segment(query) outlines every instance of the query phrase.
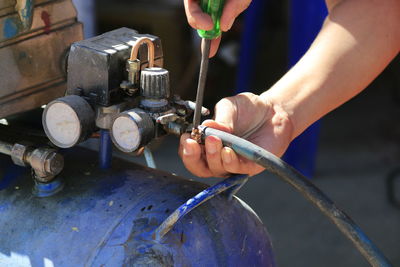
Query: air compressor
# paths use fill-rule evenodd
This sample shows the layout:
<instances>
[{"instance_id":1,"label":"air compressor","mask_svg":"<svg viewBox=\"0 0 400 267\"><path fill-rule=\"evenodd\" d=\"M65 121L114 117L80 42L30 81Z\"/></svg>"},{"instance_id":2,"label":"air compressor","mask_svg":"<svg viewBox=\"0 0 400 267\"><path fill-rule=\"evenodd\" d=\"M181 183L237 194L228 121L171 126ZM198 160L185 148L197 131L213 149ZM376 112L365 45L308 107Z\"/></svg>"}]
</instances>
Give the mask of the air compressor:
<instances>
[{"instance_id":1,"label":"air compressor","mask_svg":"<svg viewBox=\"0 0 400 267\"><path fill-rule=\"evenodd\" d=\"M235 266L275 266L270 239L262 223L251 209L234 195L247 180L247 176L234 176L210 187L155 170L131 164L118 159L111 159L111 142L122 152L140 154L151 141L167 134L179 135L191 129L194 104L170 93L168 70L164 69L161 39L126 28L121 28L87 40L74 42L61 58L66 71L66 95L53 99L45 106L42 118L43 128L48 140L40 143L0 141L0 152L9 156L1 156L0 222L2 234L0 238L0 263L7 266ZM202 136L217 135L238 153L262 165L288 182L325 213L356 246L373 266L390 266L386 259L353 222L310 182L289 166L264 150L237 137L209 128L198 128ZM76 146L82 142L97 135L101 137L100 164L98 169L96 154ZM203 107L202 115L210 113ZM32 168L20 168L15 165Z\"/></svg>"},{"instance_id":2,"label":"air compressor","mask_svg":"<svg viewBox=\"0 0 400 267\"><path fill-rule=\"evenodd\" d=\"M179 135L191 127L190 122L195 103L171 94L169 86L169 72L163 68L163 54L161 40L157 37L126 28L121 28L90 39L72 42L69 50L58 54L66 74L64 95L60 95L45 103L42 119L45 136L28 127L22 131L13 125L16 115L4 114L8 125L1 125L0 154L0 223L1 227L0 244L0 266L242 266L275 266L270 239L265 227L255 213L242 201L231 194L221 195L216 197L188 213L156 239L154 234L172 213L190 198L206 190L207 186L163 172L129 163L106 155L99 167L98 153L76 146L89 138L99 137L109 150L112 141L115 148L127 153L140 154L149 142L167 134ZM206 115L209 111L204 108L202 113ZM36 102L36 108L44 102ZM14 114L19 112L14 105ZM0 53L6 51L4 45Z\"/></svg>"}]
</instances>

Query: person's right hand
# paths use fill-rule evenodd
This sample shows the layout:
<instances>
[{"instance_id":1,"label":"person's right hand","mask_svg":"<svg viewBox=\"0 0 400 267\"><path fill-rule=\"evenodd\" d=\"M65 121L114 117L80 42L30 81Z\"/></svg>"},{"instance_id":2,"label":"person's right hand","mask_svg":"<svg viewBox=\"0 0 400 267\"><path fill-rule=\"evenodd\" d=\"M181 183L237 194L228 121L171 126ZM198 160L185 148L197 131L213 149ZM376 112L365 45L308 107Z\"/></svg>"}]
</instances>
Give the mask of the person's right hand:
<instances>
[{"instance_id":1,"label":"person's right hand","mask_svg":"<svg viewBox=\"0 0 400 267\"><path fill-rule=\"evenodd\" d=\"M204 121L203 125L225 131L246 139L264 148L277 156L281 156L287 148L293 137L293 126L287 113L283 111L279 105L275 105L266 95L262 97L251 93L243 93L236 96L222 99L216 106L215 111L215 120ZM240 157L231 149L227 147L223 147L221 140L214 136L207 137L205 141L205 146L199 144L191 138L189 134L185 134L181 136L179 153L187 169L195 175L201 177L226 177L230 173L254 175L264 170L262 167L246 159Z\"/></svg>"},{"instance_id":2,"label":"person's right hand","mask_svg":"<svg viewBox=\"0 0 400 267\"><path fill-rule=\"evenodd\" d=\"M196 29L207 30L211 30L214 24L210 16L202 11L197 0L184 0L185 10L188 22L190 26ZM234 22L236 17L246 9L250 4L252 0L225 0L224 8L223 13L221 17L220 23L221 31L225 32L229 30L232 26ZM216 53L218 49L221 37L213 40L211 44L210 53L210 57L213 57Z\"/></svg>"}]
</instances>

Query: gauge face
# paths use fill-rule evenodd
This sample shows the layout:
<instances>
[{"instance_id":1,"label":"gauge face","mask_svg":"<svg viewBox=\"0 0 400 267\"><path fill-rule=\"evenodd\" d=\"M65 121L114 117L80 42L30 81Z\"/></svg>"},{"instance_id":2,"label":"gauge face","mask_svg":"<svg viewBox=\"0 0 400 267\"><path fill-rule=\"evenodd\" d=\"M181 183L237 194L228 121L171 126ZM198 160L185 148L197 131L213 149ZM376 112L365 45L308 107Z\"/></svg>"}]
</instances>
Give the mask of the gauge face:
<instances>
[{"instance_id":1,"label":"gauge face","mask_svg":"<svg viewBox=\"0 0 400 267\"><path fill-rule=\"evenodd\" d=\"M74 146L80 137L81 130L81 126L80 121L77 114L72 107L65 103L61 102L56 102L46 107L46 112L44 120L45 128L47 134L52 142L59 147L66 148Z\"/></svg>"},{"instance_id":2,"label":"gauge face","mask_svg":"<svg viewBox=\"0 0 400 267\"><path fill-rule=\"evenodd\" d=\"M136 150L140 146L141 137L137 123L134 120L127 116L121 116L114 120L112 128L112 136L115 142L123 152L132 152Z\"/></svg>"}]
</instances>

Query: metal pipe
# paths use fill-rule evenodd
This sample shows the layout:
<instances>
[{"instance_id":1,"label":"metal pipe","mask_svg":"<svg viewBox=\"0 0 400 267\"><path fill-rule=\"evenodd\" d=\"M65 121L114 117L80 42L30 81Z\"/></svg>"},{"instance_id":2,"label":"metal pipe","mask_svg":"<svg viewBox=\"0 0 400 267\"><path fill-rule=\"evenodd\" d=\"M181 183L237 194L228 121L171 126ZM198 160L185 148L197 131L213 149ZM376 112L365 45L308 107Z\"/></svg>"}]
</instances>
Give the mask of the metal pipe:
<instances>
[{"instance_id":1,"label":"metal pipe","mask_svg":"<svg viewBox=\"0 0 400 267\"><path fill-rule=\"evenodd\" d=\"M9 143L1 141L0 142L0 153L3 154L11 156L11 153L13 145Z\"/></svg>"},{"instance_id":2,"label":"metal pipe","mask_svg":"<svg viewBox=\"0 0 400 267\"><path fill-rule=\"evenodd\" d=\"M112 151L112 143L109 131L107 130L101 129L100 132L100 137L99 158L99 167L102 169L109 169L111 165Z\"/></svg>"},{"instance_id":3,"label":"metal pipe","mask_svg":"<svg viewBox=\"0 0 400 267\"><path fill-rule=\"evenodd\" d=\"M150 168L156 169L157 168L156 165L153 155L152 151L146 146L144 148L144 154L147 166Z\"/></svg>"}]
</instances>

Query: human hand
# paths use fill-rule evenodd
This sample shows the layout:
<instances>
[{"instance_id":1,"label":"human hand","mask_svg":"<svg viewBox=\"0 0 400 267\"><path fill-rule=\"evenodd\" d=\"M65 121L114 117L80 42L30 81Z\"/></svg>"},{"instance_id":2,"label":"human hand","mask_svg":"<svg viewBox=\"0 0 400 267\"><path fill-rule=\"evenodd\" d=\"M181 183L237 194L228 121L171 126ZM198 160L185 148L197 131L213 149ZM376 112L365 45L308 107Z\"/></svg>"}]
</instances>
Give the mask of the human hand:
<instances>
[{"instance_id":1,"label":"human hand","mask_svg":"<svg viewBox=\"0 0 400 267\"><path fill-rule=\"evenodd\" d=\"M277 156L281 156L287 148L292 138L293 127L287 113L282 110L279 105L270 102L267 97L263 97L250 93L243 93L236 96L222 99L215 107L215 119L205 121L203 125L231 133L244 138L264 148ZM179 154L183 161L187 169L195 175L201 177L226 177L230 173L254 175L259 173L264 170L261 166L239 156L230 148L223 146L221 141L218 137L212 136L207 137L205 141L205 146L199 144L191 138L189 134L183 134L180 140Z\"/></svg>"},{"instance_id":2,"label":"human hand","mask_svg":"<svg viewBox=\"0 0 400 267\"><path fill-rule=\"evenodd\" d=\"M189 25L195 29L210 30L213 28L214 24L210 16L202 11L201 8L196 0L184 0L185 11ZM246 9L250 4L252 0L225 0L223 12L221 17L220 24L221 31L225 32L229 30L232 26L234 22L236 17ZM221 37L215 39L211 41L210 57L213 57L216 53L218 49Z\"/></svg>"}]
</instances>

